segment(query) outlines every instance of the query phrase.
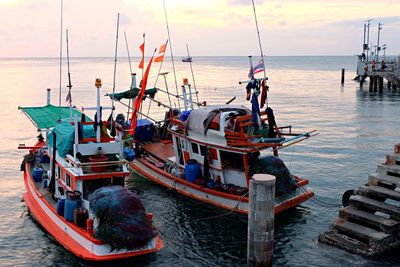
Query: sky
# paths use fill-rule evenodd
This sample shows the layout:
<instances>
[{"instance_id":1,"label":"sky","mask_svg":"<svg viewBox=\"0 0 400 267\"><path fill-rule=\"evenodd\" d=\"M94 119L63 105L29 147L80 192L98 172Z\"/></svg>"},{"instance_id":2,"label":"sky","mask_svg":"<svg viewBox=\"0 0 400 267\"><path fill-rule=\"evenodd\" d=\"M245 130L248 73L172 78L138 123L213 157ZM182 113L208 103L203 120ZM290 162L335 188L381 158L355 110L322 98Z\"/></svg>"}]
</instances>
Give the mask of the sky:
<instances>
[{"instance_id":1,"label":"sky","mask_svg":"<svg viewBox=\"0 0 400 267\"><path fill-rule=\"evenodd\" d=\"M387 54L396 55L400 54L400 0L255 0L261 38L264 54L271 56L310 55L353 55L361 53L363 38L363 25L367 19L373 19L371 26L371 41L376 44L378 22L384 23L381 33L381 44L387 44ZM132 56L139 56L139 46L142 41L142 34L146 33L147 54L167 40L167 34L162 0L64 0L64 29L69 28L70 53L74 57L105 57L114 55L117 13L121 14L119 48L121 56L126 55L124 33L125 31ZM258 42L251 0L165 0L173 50L177 56L186 55L186 43L190 48L191 54L195 56L242 56L259 54ZM0 58L9 57L57 57L59 53L60 31L60 0L0 0Z\"/></svg>"}]
</instances>

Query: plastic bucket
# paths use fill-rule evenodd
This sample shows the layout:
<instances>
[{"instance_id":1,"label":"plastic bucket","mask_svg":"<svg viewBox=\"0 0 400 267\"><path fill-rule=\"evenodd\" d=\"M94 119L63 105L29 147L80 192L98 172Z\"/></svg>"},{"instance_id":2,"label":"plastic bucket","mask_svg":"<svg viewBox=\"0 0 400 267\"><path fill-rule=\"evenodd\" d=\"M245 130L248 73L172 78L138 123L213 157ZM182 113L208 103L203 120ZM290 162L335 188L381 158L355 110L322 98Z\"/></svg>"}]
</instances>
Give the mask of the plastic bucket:
<instances>
[{"instance_id":1,"label":"plastic bucket","mask_svg":"<svg viewBox=\"0 0 400 267\"><path fill-rule=\"evenodd\" d=\"M104 155L97 155L89 157L89 161L92 163L94 163L96 164L92 164L90 167L93 172L104 172L106 170L106 166L98 165L97 163L105 162L108 161L108 157Z\"/></svg>"},{"instance_id":2,"label":"plastic bucket","mask_svg":"<svg viewBox=\"0 0 400 267\"><path fill-rule=\"evenodd\" d=\"M191 159L189 160L188 160L185 166L185 179L190 182L194 183L195 182L197 178L201 176L201 172L200 167L196 160L192 159Z\"/></svg>"}]
</instances>

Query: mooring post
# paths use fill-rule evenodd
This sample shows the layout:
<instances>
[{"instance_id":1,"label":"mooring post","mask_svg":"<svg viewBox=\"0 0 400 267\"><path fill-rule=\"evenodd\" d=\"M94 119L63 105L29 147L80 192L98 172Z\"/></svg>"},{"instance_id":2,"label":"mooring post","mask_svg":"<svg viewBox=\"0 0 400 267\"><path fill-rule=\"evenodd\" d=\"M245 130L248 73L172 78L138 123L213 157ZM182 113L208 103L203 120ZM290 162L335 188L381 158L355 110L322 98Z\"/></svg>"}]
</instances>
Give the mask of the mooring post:
<instances>
[{"instance_id":1,"label":"mooring post","mask_svg":"<svg viewBox=\"0 0 400 267\"><path fill-rule=\"evenodd\" d=\"M373 90L374 78L373 77L375 76L371 76L369 77L370 79L369 88L369 92L372 92Z\"/></svg>"},{"instance_id":2,"label":"mooring post","mask_svg":"<svg viewBox=\"0 0 400 267\"><path fill-rule=\"evenodd\" d=\"M341 77L341 85L344 85L345 77L345 70L346 69L342 68Z\"/></svg>"},{"instance_id":3,"label":"mooring post","mask_svg":"<svg viewBox=\"0 0 400 267\"><path fill-rule=\"evenodd\" d=\"M384 78L379 76L378 77L378 84L379 92L382 93L383 91Z\"/></svg>"},{"instance_id":4,"label":"mooring post","mask_svg":"<svg viewBox=\"0 0 400 267\"><path fill-rule=\"evenodd\" d=\"M378 76L373 76L373 88L374 92L377 92L378 86Z\"/></svg>"},{"instance_id":5,"label":"mooring post","mask_svg":"<svg viewBox=\"0 0 400 267\"><path fill-rule=\"evenodd\" d=\"M275 183L276 179L275 176L267 174L255 174L250 181L249 196L248 228L247 259L248 267L272 266L274 226L275 191Z\"/></svg>"}]
</instances>

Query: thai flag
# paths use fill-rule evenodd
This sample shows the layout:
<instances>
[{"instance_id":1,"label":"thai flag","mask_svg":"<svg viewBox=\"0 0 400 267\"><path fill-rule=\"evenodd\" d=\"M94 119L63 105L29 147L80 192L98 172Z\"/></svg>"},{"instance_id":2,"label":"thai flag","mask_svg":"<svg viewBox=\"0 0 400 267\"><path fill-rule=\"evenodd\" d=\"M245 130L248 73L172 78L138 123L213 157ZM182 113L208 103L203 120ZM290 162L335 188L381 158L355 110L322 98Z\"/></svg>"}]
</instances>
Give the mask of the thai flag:
<instances>
[{"instance_id":1,"label":"thai flag","mask_svg":"<svg viewBox=\"0 0 400 267\"><path fill-rule=\"evenodd\" d=\"M262 58L257 64L258 65L253 66L250 68L248 76L249 78L253 78L254 76L254 74L256 74L260 72L263 72L264 70L264 62Z\"/></svg>"}]
</instances>

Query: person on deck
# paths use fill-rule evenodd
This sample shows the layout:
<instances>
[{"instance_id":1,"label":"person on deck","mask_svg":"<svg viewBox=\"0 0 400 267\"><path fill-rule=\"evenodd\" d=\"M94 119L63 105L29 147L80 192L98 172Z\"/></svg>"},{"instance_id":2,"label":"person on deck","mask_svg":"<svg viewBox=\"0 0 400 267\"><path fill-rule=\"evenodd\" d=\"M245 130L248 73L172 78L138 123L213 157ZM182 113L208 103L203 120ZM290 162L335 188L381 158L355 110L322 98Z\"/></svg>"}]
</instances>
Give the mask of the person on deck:
<instances>
[{"instance_id":1,"label":"person on deck","mask_svg":"<svg viewBox=\"0 0 400 267\"><path fill-rule=\"evenodd\" d=\"M386 69L386 65L383 59L381 62L381 70L385 71L384 70Z\"/></svg>"},{"instance_id":2,"label":"person on deck","mask_svg":"<svg viewBox=\"0 0 400 267\"><path fill-rule=\"evenodd\" d=\"M236 129L236 117L235 113L231 112L230 114L229 112L229 118L226 122L225 125L225 129L227 129L233 131Z\"/></svg>"}]
</instances>

